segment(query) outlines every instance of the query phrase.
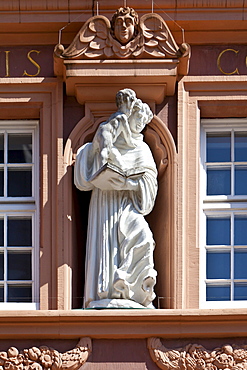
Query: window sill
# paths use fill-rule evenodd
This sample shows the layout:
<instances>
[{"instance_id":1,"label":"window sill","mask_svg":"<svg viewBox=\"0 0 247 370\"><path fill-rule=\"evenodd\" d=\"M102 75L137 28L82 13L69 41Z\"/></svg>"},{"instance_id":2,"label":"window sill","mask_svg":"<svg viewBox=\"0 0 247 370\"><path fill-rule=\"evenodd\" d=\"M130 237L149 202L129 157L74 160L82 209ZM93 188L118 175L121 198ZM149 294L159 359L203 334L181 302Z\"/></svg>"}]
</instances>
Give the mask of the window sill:
<instances>
[{"instance_id":1,"label":"window sill","mask_svg":"<svg viewBox=\"0 0 247 370\"><path fill-rule=\"evenodd\" d=\"M246 311L247 305L247 301L245 300L240 300L236 301L209 301L201 303L201 309L211 309L215 310L220 309L244 309L244 307Z\"/></svg>"},{"instance_id":2,"label":"window sill","mask_svg":"<svg viewBox=\"0 0 247 370\"><path fill-rule=\"evenodd\" d=\"M0 323L1 339L20 338L44 338L77 339L81 337L88 336L94 338L108 339L112 338L119 339L131 336L133 338L146 338L154 336L169 338L217 338L222 338L226 336L232 337L236 336L241 337L247 337L247 326L242 324L247 321L247 313L246 309L205 309L201 310L197 309L191 310L148 310L119 309L115 310L101 310L41 311L0 311Z\"/></svg>"},{"instance_id":3,"label":"window sill","mask_svg":"<svg viewBox=\"0 0 247 370\"><path fill-rule=\"evenodd\" d=\"M7 302L5 303L0 303L0 317L1 315L1 311L6 311L4 310L13 311L11 310L18 311L27 311L39 310L39 303L20 303L12 302L14 303Z\"/></svg>"}]
</instances>

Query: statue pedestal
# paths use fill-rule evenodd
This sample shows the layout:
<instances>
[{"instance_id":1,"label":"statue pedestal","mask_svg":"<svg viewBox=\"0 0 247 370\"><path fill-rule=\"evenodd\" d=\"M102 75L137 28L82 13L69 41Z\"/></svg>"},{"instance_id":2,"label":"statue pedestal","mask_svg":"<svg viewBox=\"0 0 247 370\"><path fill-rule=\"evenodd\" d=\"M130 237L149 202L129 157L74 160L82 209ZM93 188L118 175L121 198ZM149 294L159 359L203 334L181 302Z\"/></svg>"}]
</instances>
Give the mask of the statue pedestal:
<instances>
[{"instance_id":1,"label":"statue pedestal","mask_svg":"<svg viewBox=\"0 0 247 370\"><path fill-rule=\"evenodd\" d=\"M151 304L147 307L146 307L131 300L125 299L101 299L103 300L91 301L87 307L87 309L155 309L155 307Z\"/></svg>"}]
</instances>

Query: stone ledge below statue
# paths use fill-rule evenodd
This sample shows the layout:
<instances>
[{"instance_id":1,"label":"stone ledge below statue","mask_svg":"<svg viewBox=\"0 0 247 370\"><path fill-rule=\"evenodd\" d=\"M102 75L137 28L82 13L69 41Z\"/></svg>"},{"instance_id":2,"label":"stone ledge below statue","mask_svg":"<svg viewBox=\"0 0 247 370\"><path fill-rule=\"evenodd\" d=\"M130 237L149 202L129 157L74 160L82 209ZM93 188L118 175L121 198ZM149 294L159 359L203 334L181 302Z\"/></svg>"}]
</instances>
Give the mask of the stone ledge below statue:
<instances>
[{"instance_id":1,"label":"stone ledge below statue","mask_svg":"<svg viewBox=\"0 0 247 370\"><path fill-rule=\"evenodd\" d=\"M89 303L86 309L155 309L155 307L151 304L147 307L144 306L138 303L131 300L125 299L101 299L103 300L92 301Z\"/></svg>"}]
</instances>

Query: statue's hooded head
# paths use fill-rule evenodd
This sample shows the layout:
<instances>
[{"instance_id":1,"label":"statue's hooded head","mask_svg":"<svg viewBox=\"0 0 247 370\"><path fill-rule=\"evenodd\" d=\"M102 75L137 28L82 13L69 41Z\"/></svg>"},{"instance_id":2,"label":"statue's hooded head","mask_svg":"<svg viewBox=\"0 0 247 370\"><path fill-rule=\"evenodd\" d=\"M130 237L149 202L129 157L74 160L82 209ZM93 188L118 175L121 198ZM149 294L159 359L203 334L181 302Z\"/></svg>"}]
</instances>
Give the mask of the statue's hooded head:
<instances>
[{"instance_id":1,"label":"statue's hooded head","mask_svg":"<svg viewBox=\"0 0 247 370\"><path fill-rule=\"evenodd\" d=\"M118 92L116 95L116 104L118 108L121 112L126 114L128 116L130 115L134 104L135 104L136 99L136 95L134 91L130 89L126 88L119 91Z\"/></svg>"},{"instance_id":2,"label":"statue's hooded head","mask_svg":"<svg viewBox=\"0 0 247 370\"><path fill-rule=\"evenodd\" d=\"M120 7L115 13L112 18L111 23L111 29L113 37L117 39L122 45L126 45L129 41L135 37L138 31L138 16L134 9L133 8L125 7Z\"/></svg>"}]
</instances>

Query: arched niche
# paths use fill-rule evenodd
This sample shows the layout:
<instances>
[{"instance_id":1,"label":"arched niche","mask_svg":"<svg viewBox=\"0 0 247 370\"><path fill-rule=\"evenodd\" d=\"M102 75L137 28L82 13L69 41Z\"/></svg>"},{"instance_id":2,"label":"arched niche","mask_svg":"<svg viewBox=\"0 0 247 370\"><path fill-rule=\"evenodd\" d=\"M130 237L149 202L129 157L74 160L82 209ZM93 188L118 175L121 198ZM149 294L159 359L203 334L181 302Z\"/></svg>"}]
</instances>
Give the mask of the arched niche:
<instances>
[{"instance_id":1,"label":"arched niche","mask_svg":"<svg viewBox=\"0 0 247 370\"><path fill-rule=\"evenodd\" d=\"M157 282L155 290L157 298L155 302L156 308L176 308L175 298L176 258L176 221L177 177L177 154L173 138L165 123L160 120L156 115L144 131L144 139L150 147L156 163L158 171L158 193L153 211L146 217L153 232L156 244L155 253L155 267L158 272ZM104 104L103 110L95 110L93 104L85 103L85 116L80 120L71 133L66 143L64 155L65 165L65 170L63 179L64 187L64 197L65 213L66 215L64 229L68 258L68 262L73 271L74 278L72 284L73 288L72 297L78 296L79 292L83 290L84 274L84 259L86 239L87 217L90 194L76 190L73 181L73 166L76 153L79 147L85 143L91 141L99 124L107 119L116 109L114 104L108 103ZM76 300L72 307L77 309L82 297Z\"/></svg>"}]
</instances>

